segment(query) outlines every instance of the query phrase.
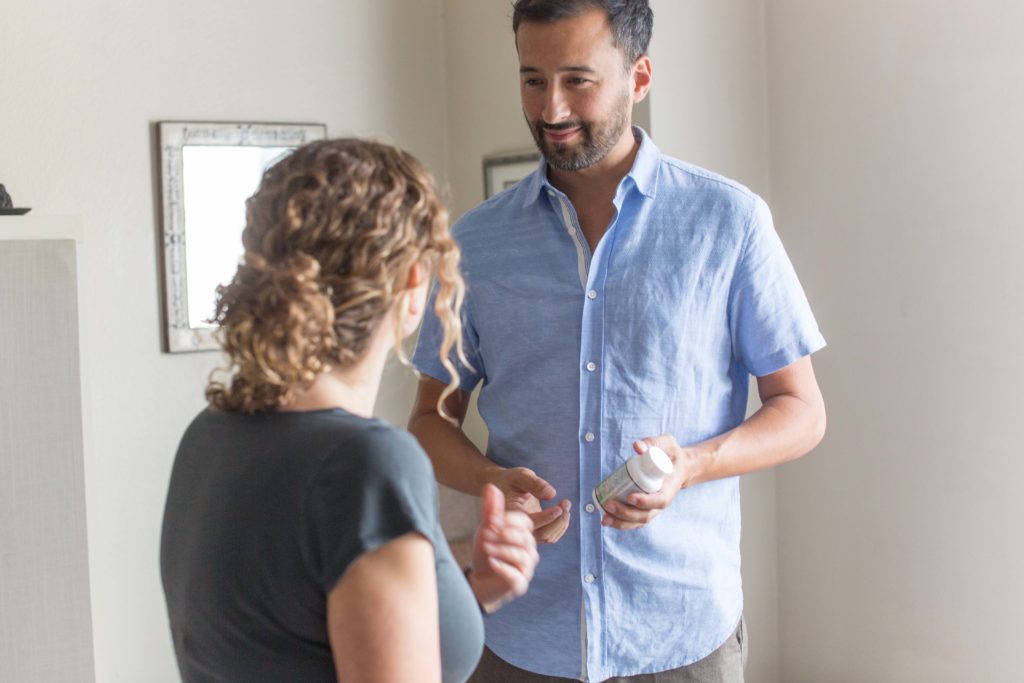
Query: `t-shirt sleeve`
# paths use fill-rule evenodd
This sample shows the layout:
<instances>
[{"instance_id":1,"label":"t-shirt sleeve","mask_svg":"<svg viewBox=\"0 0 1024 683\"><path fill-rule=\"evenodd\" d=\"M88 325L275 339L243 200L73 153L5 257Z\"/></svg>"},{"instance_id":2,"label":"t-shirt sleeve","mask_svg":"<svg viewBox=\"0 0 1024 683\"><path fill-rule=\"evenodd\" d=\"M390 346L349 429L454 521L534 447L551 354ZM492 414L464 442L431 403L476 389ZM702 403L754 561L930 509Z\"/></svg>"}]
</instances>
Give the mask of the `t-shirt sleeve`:
<instances>
[{"instance_id":1,"label":"t-shirt sleeve","mask_svg":"<svg viewBox=\"0 0 1024 683\"><path fill-rule=\"evenodd\" d=\"M406 432L384 426L366 429L352 437L326 458L307 495L304 552L308 568L325 593L329 592L357 557L409 532L418 532L436 544L439 527L437 489L431 464L414 438Z\"/></svg>"},{"instance_id":2,"label":"t-shirt sleeve","mask_svg":"<svg viewBox=\"0 0 1024 683\"><path fill-rule=\"evenodd\" d=\"M448 384L451 378L448 371L441 362L440 350L444 335L444 329L434 309L438 288L435 280L425 312L412 362L419 372ZM472 367L468 367L459 361L454 346L451 351L450 358L458 374L459 388L465 391L472 391L485 376L482 361L479 352L479 340L471 311L470 294L467 291L461 313L462 329L462 339L464 354Z\"/></svg>"},{"instance_id":3,"label":"t-shirt sleeve","mask_svg":"<svg viewBox=\"0 0 1024 683\"><path fill-rule=\"evenodd\" d=\"M794 269L776 232L768 206L759 196L755 201L730 294L729 307L731 333L735 358L752 374L760 377L777 371L826 345Z\"/></svg>"}]
</instances>

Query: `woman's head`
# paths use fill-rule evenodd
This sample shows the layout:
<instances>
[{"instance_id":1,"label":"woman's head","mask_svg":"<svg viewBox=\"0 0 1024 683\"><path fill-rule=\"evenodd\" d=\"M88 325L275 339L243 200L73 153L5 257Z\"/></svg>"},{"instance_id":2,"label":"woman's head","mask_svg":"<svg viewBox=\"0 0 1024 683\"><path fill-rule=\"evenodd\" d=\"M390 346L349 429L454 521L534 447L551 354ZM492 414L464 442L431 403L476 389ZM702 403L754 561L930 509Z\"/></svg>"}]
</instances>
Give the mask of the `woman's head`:
<instances>
[{"instance_id":1,"label":"woman's head","mask_svg":"<svg viewBox=\"0 0 1024 683\"><path fill-rule=\"evenodd\" d=\"M455 388L454 368L448 359L453 346L462 358L459 312L465 287L458 270L459 250L448 231L448 217L429 174L412 155L384 144L355 139L318 141L299 148L267 170L256 193L247 201L243 259L231 283L219 288L215 316L222 344L231 361L229 383L211 380L206 395L212 406L222 410L250 412L287 405L324 371L352 366L362 358L374 332L392 316L397 343L410 324L402 319L401 298L407 295L413 268L438 275L435 309L446 331L440 356L454 378L446 394Z\"/></svg>"}]
</instances>

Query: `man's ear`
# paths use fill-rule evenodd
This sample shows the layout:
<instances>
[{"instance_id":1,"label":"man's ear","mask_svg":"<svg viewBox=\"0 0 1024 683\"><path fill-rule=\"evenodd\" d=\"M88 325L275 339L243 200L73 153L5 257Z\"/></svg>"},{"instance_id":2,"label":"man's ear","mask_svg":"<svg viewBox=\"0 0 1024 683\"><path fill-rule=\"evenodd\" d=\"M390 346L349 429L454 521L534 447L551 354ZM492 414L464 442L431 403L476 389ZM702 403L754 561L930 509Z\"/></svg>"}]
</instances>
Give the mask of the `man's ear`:
<instances>
[{"instance_id":1,"label":"man's ear","mask_svg":"<svg viewBox=\"0 0 1024 683\"><path fill-rule=\"evenodd\" d=\"M647 96L652 84L652 64L650 58L646 55L642 55L634 64L632 70L632 75L634 84L633 91L633 104L641 102Z\"/></svg>"}]
</instances>

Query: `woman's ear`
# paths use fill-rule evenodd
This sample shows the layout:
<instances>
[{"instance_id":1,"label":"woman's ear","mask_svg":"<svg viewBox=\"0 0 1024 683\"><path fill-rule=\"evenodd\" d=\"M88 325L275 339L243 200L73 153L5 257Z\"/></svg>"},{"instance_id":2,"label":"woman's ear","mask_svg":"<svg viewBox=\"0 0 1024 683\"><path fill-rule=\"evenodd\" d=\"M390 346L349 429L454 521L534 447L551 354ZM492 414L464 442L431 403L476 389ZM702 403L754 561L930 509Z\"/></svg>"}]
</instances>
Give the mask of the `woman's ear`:
<instances>
[{"instance_id":1,"label":"woman's ear","mask_svg":"<svg viewBox=\"0 0 1024 683\"><path fill-rule=\"evenodd\" d=\"M427 269L423 262L417 260L410 269L406 285L406 288L411 290L425 283L428 274Z\"/></svg>"},{"instance_id":2,"label":"woman's ear","mask_svg":"<svg viewBox=\"0 0 1024 683\"><path fill-rule=\"evenodd\" d=\"M425 311L430 281L430 271L424 262L416 262L410 269L406 281L406 288L399 298L395 312L397 316L398 326L397 331L400 339L404 338L417 330Z\"/></svg>"},{"instance_id":3,"label":"woman's ear","mask_svg":"<svg viewBox=\"0 0 1024 683\"><path fill-rule=\"evenodd\" d=\"M428 282L428 271L425 265L421 262L416 262L410 269L406 285L406 313L408 316L416 319L417 323L425 305L426 293Z\"/></svg>"}]
</instances>

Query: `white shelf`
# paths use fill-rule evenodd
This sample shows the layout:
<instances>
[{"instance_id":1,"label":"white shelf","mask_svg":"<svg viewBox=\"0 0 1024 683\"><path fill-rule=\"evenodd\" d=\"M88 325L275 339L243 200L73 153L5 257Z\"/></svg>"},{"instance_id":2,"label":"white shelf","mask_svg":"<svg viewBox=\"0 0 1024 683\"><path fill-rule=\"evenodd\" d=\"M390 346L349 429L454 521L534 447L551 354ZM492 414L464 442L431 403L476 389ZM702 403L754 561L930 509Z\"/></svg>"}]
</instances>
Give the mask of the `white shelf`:
<instances>
[{"instance_id":1,"label":"white shelf","mask_svg":"<svg viewBox=\"0 0 1024 683\"><path fill-rule=\"evenodd\" d=\"M33 240L66 239L81 241L82 235L80 217L76 215L51 215L34 212L20 216L0 216L0 240Z\"/></svg>"}]
</instances>

